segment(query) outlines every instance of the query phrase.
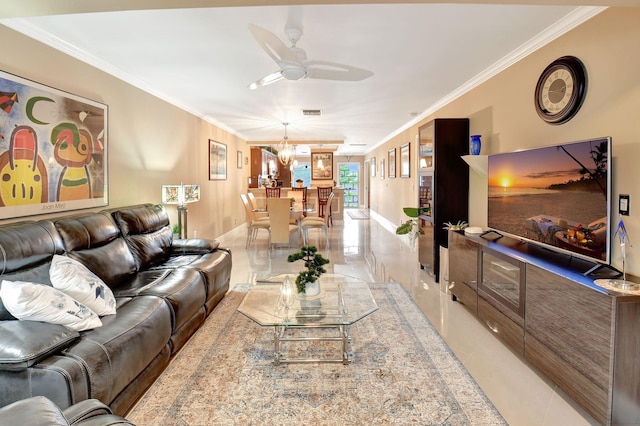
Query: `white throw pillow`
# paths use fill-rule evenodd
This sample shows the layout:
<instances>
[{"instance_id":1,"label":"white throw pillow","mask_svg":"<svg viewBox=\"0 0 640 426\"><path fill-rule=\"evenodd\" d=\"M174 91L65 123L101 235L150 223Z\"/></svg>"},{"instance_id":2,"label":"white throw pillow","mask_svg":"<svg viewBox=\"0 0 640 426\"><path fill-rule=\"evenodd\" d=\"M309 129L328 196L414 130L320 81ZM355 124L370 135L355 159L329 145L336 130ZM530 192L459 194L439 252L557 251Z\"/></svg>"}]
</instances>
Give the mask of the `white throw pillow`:
<instances>
[{"instance_id":1,"label":"white throw pillow","mask_svg":"<svg viewBox=\"0 0 640 426\"><path fill-rule=\"evenodd\" d=\"M50 279L53 286L67 294L88 307L100 316L116 314L116 300L110 288L98 277L82 264L74 259L64 256L54 255L50 267Z\"/></svg>"},{"instance_id":2,"label":"white throw pillow","mask_svg":"<svg viewBox=\"0 0 640 426\"><path fill-rule=\"evenodd\" d=\"M102 323L96 313L70 296L54 288L47 285L16 281L3 280L0 289L0 297L5 307L12 315L20 320L40 321L63 325L74 330L79 331L100 327Z\"/></svg>"}]
</instances>

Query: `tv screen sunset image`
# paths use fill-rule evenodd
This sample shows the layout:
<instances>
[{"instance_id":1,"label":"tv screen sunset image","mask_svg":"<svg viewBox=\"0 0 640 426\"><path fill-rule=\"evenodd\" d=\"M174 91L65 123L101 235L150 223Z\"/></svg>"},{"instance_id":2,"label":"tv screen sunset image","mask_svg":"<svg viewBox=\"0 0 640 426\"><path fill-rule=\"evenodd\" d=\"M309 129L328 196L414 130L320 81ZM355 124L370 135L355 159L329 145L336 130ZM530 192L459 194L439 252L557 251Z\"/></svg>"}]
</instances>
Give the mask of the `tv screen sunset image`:
<instances>
[{"instance_id":1,"label":"tv screen sunset image","mask_svg":"<svg viewBox=\"0 0 640 426\"><path fill-rule=\"evenodd\" d=\"M607 260L607 242L609 194L608 182L609 152L609 139L593 140L488 156L488 224L490 228L515 236L561 248L588 257L603 261Z\"/></svg>"}]
</instances>

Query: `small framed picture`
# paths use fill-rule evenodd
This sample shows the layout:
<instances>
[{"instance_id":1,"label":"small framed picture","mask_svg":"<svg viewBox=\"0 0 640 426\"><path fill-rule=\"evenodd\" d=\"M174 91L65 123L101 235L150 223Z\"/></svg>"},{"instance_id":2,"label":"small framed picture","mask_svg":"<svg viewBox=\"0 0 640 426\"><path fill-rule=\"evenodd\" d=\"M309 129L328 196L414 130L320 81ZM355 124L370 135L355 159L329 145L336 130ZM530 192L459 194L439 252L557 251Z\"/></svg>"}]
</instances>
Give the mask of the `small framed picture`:
<instances>
[{"instance_id":1,"label":"small framed picture","mask_svg":"<svg viewBox=\"0 0 640 426\"><path fill-rule=\"evenodd\" d=\"M388 150L388 177L391 178L395 178L396 176L396 148L395 148Z\"/></svg>"},{"instance_id":2,"label":"small framed picture","mask_svg":"<svg viewBox=\"0 0 640 426\"><path fill-rule=\"evenodd\" d=\"M372 157L370 161L370 169L371 177L375 177L376 175L376 168L377 166L375 157Z\"/></svg>"},{"instance_id":3,"label":"small framed picture","mask_svg":"<svg viewBox=\"0 0 640 426\"><path fill-rule=\"evenodd\" d=\"M226 180L227 176L227 148L225 144L209 139L209 180Z\"/></svg>"},{"instance_id":4,"label":"small framed picture","mask_svg":"<svg viewBox=\"0 0 640 426\"><path fill-rule=\"evenodd\" d=\"M401 165L400 178L410 178L410 141L401 146L400 151L400 161Z\"/></svg>"},{"instance_id":5,"label":"small framed picture","mask_svg":"<svg viewBox=\"0 0 640 426\"><path fill-rule=\"evenodd\" d=\"M384 179L385 175L385 160L384 158L380 160L380 178L383 179Z\"/></svg>"},{"instance_id":6,"label":"small framed picture","mask_svg":"<svg viewBox=\"0 0 640 426\"><path fill-rule=\"evenodd\" d=\"M243 167L243 156L242 151L237 150L237 168L240 169Z\"/></svg>"}]
</instances>

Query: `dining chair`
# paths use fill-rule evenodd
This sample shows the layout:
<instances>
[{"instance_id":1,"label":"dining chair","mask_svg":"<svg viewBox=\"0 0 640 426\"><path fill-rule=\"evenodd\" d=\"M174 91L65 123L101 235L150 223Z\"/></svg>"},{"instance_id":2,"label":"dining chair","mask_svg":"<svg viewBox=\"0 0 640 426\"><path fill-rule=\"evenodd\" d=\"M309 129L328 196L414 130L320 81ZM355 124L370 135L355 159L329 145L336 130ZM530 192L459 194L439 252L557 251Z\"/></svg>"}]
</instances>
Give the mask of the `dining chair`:
<instances>
[{"instance_id":1,"label":"dining chair","mask_svg":"<svg viewBox=\"0 0 640 426\"><path fill-rule=\"evenodd\" d=\"M248 192L247 195L249 202L251 208L254 213L254 217L257 219L264 218L268 218L268 213L266 210L266 208L260 209L256 198L253 192Z\"/></svg>"},{"instance_id":2,"label":"dining chair","mask_svg":"<svg viewBox=\"0 0 640 426\"><path fill-rule=\"evenodd\" d=\"M328 230L330 218L330 215L326 215L323 217L319 216L315 217L307 217L302 220L300 225L303 235L303 241L304 245L308 245L308 233L309 229L316 229L323 230L325 234L326 240L326 247L329 248L329 237ZM327 199L327 204L330 205L333 200L335 195L332 191Z\"/></svg>"},{"instance_id":3,"label":"dining chair","mask_svg":"<svg viewBox=\"0 0 640 426\"><path fill-rule=\"evenodd\" d=\"M267 230L270 235L270 220L268 217L264 218L256 218L255 213L252 208L247 195L243 194L240 194L241 199L245 208L246 217L247 223L247 237L245 245L245 249L249 247L251 241L254 240L257 234L258 230L263 229Z\"/></svg>"},{"instance_id":4,"label":"dining chair","mask_svg":"<svg viewBox=\"0 0 640 426\"><path fill-rule=\"evenodd\" d=\"M269 245L272 249L273 244L282 244L286 243L289 247L291 234L298 231L299 229L298 225L290 223L290 200L287 198L273 198L269 200L267 208L269 213L270 233Z\"/></svg>"},{"instance_id":5,"label":"dining chair","mask_svg":"<svg viewBox=\"0 0 640 426\"><path fill-rule=\"evenodd\" d=\"M323 187L317 187L318 197L318 216L323 218L326 214L329 219L328 224L332 225L332 216L331 205L328 201L329 196L333 193L333 187L329 186Z\"/></svg>"}]
</instances>

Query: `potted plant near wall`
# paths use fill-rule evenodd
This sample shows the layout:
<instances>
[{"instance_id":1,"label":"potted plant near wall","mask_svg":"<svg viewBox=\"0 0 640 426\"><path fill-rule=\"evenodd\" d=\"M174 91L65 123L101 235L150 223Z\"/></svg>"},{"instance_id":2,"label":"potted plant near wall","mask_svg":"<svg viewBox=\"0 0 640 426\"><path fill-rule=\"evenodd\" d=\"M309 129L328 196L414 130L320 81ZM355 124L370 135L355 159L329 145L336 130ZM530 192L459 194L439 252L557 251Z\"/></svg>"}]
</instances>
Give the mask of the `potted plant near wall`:
<instances>
[{"instance_id":1,"label":"potted plant near wall","mask_svg":"<svg viewBox=\"0 0 640 426\"><path fill-rule=\"evenodd\" d=\"M403 210L405 214L409 217L409 219L396 228L396 234L401 235L408 235L411 248L415 248L415 243L418 238L420 234L419 218L420 214L427 213L431 210L427 207L420 208L404 207Z\"/></svg>"},{"instance_id":2,"label":"potted plant near wall","mask_svg":"<svg viewBox=\"0 0 640 426\"><path fill-rule=\"evenodd\" d=\"M295 282L298 293L308 296L314 296L320 293L320 289L318 279L326 271L323 266L331 262L316 251L319 250L314 246L302 246L299 252L288 255L288 262L294 262L300 260L304 260L304 264L307 269L300 272L296 278Z\"/></svg>"}]
</instances>

